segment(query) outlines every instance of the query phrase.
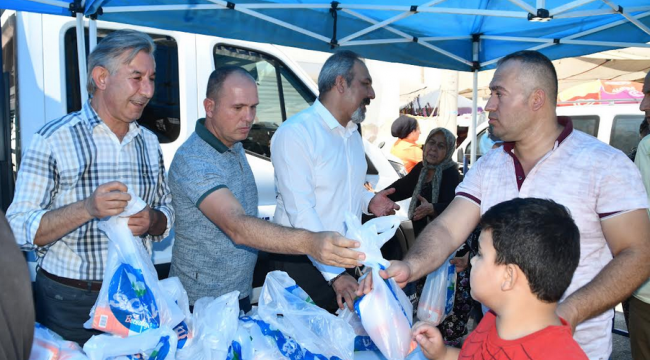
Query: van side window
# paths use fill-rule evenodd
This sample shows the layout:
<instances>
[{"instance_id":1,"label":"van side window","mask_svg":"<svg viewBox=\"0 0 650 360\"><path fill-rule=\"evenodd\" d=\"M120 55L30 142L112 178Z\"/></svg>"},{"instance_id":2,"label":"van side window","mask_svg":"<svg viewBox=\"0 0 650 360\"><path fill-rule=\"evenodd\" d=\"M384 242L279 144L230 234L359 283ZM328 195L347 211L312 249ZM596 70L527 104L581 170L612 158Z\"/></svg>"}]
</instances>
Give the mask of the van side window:
<instances>
[{"instance_id":1,"label":"van side window","mask_svg":"<svg viewBox=\"0 0 650 360\"><path fill-rule=\"evenodd\" d=\"M600 120L599 116L595 115L574 115L570 116L574 129L584 132L592 136L597 137L598 135L599 124Z\"/></svg>"},{"instance_id":2,"label":"van side window","mask_svg":"<svg viewBox=\"0 0 650 360\"><path fill-rule=\"evenodd\" d=\"M495 143L495 142L489 135L487 129L486 129L477 134L477 143L478 145L476 151L477 153L476 158L477 160L482 156L491 150ZM465 163L470 164L471 154L470 150L471 148L471 142L468 142L467 149L467 153L464 154L465 158ZM461 161L460 157L457 161Z\"/></svg>"},{"instance_id":3,"label":"van side window","mask_svg":"<svg viewBox=\"0 0 650 360\"><path fill-rule=\"evenodd\" d=\"M180 109L178 51L176 41L169 36L153 34L149 34L156 44L155 58L156 68L155 90L154 96L146 107L138 123L156 134L160 143L171 143L179 137L181 124ZM65 32L64 43L66 73L67 113L81 110L81 100L78 70L76 36L75 28L71 28ZM98 42L113 30L98 29ZM86 28L86 50L88 51L88 32Z\"/></svg>"},{"instance_id":4,"label":"van side window","mask_svg":"<svg viewBox=\"0 0 650 360\"><path fill-rule=\"evenodd\" d=\"M639 131L640 124L644 119L644 115L618 115L614 117L610 140L610 145L628 154L635 148L636 148L640 140Z\"/></svg>"},{"instance_id":5,"label":"van side window","mask_svg":"<svg viewBox=\"0 0 650 360\"><path fill-rule=\"evenodd\" d=\"M313 104L315 97L283 63L271 56L256 51L219 44L214 47L214 60L215 68L227 65L239 66L247 70L256 81L258 86L259 102L257 109L257 116L247 139L242 142L245 149L266 157L270 157L270 139L283 121Z\"/></svg>"}]
</instances>

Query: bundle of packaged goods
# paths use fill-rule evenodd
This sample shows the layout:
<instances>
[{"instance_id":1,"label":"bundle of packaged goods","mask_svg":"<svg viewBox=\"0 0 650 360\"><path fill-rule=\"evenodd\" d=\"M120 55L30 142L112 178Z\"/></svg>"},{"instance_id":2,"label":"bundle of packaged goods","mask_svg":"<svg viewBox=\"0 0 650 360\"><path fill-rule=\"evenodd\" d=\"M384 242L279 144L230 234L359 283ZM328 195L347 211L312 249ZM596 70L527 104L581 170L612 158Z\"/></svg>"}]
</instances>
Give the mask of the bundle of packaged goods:
<instances>
[{"instance_id":1,"label":"bundle of packaged goods","mask_svg":"<svg viewBox=\"0 0 650 360\"><path fill-rule=\"evenodd\" d=\"M144 208L144 202L132 194L132 199L123 213L103 221L99 227L108 234L110 242L107 267L98 299L85 326L106 332L92 337L84 346L83 350L75 343L66 341L37 323L32 359L65 360L119 360L130 359L161 360L186 359L209 360L350 360L354 359L381 360L404 360L411 350L412 307L406 296L393 280L383 280L377 272L389 264L381 256L380 248L394 233L400 221L397 217L386 217L372 220L362 226L354 216L347 214L348 231L346 236L361 241L361 250L366 254L365 265L372 268L374 287L371 293L356 300L354 313L345 309L338 317L316 306L306 293L284 272L276 271L268 273L257 306L247 314L240 313L237 290L214 299L210 297L198 299L194 305L194 312L190 313L187 294L177 277L159 281L151 260L140 239L133 236L128 228L128 217Z\"/></svg>"}]
</instances>

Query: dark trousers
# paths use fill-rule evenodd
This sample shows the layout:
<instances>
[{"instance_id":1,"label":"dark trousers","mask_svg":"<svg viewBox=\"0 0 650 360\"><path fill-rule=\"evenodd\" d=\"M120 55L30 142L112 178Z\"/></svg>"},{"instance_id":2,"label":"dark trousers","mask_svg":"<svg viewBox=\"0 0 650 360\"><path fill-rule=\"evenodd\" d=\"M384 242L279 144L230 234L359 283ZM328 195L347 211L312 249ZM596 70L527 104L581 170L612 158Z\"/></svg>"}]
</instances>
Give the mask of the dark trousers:
<instances>
[{"instance_id":1,"label":"dark trousers","mask_svg":"<svg viewBox=\"0 0 650 360\"><path fill-rule=\"evenodd\" d=\"M269 261L270 271L278 270L286 272L311 298L315 304L333 314L338 308L335 291L330 287L316 267L311 262L307 256L303 255L291 255L269 254Z\"/></svg>"},{"instance_id":2,"label":"dark trousers","mask_svg":"<svg viewBox=\"0 0 650 360\"><path fill-rule=\"evenodd\" d=\"M40 323L67 340L77 342L81 347L93 335L101 334L101 332L94 330L88 330L83 327L83 323L90 319L89 315L90 311L97 299L99 292L95 291L84 290L77 288L61 284L45 276L39 271L36 276L35 287L36 315L36 320Z\"/></svg>"},{"instance_id":3,"label":"dark trousers","mask_svg":"<svg viewBox=\"0 0 650 360\"><path fill-rule=\"evenodd\" d=\"M644 302L633 296L629 298L630 309L629 324L630 341L632 358L635 360L650 359L650 304Z\"/></svg>"}]
</instances>

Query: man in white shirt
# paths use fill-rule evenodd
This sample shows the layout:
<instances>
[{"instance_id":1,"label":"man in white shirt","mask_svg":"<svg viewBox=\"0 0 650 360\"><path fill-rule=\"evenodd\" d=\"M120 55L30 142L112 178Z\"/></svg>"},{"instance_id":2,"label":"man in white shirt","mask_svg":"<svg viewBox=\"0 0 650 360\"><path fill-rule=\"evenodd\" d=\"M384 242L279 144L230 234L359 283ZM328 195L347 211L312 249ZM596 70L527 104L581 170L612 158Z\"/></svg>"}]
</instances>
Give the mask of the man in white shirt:
<instances>
[{"instance_id":1,"label":"man in white shirt","mask_svg":"<svg viewBox=\"0 0 650 360\"><path fill-rule=\"evenodd\" d=\"M363 212L381 216L389 214L400 207L386 197L395 190L385 191L374 194L365 189L364 184L367 167L362 139L356 127L365 119L366 107L375 96L370 75L366 66L356 54L350 51L342 51L332 55L325 63L318 78L319 98L311 107L287 120L273 136L271 144L271 158L275 171L275 181L278 194L274 221L279 224L315 231L335 231L345 234L344 215L348 211L360 218ZM332 312L346 304L353 310L353 301L358 285L354 277L346 273L344 269L321 264L304 256L294 256L270 254L270 265L272 269L285 271L307 292L317 305Z\"/></svg>"},{"instance_id":2,"label":"man in white shirt","mask_svg":"<svg viewBox=\"0 0 650 360\"><path fill-rule=\"evenodd\" d=\"M402 261L394 261L382 276L391 276L401 285L422 277L439 267L445 260L467 237L477 224L481 215L494 205L518 197L533 197L551 199L568 208L580 231L580 261L571 283L558 305L557 314L568 322L575 331L574 337L590 359L608 359L611 353L611 326L614 306L629 296L650 275L650 223L646 210L648 203L639 172L623 153L580 131L574 131L571 120L556 117L557 76L551 61L539 52L521 51L504 57L500 62L490 86L491 96L486 106L494 135L503 140L504 145L487 153L472 167L456 190L456 197L443 214L426 227ZM366 280L358 293L370 291L371 283ZM523 323L532 320L525 317L516 320Z\"/></svg>"}]
</instances>

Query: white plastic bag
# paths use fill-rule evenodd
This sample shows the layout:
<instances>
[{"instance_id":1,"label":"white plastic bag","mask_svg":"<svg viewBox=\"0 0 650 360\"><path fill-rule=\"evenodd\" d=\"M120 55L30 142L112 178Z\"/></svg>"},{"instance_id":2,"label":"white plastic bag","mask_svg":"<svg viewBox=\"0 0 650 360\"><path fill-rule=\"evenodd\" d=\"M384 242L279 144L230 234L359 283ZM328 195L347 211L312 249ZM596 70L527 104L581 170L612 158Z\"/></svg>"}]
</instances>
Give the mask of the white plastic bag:
<instances>
[{"instance_id":1,"label":"white plastic bag","mask_svg":"<svg viewBox=\"0 0 650 360\"><path fill-rule=\"evenodd\" d=\"M140 198L131 193L131 199L123 213L100 222L98 226L109 237L109 244L107 260L103 283L97 300L91 311L89 320L83 325L87 328L92 328L124 337L141 333L145 331L165 325L174 328L184 317L177 305L164 296L158 282L157 272L154 267L149 254L144 247L140 238L133 236L128 226L128 217L141 211L146 205Z\"/></svg>"},{"instance_id":2,"label":"white plastic bag","mask_svg":"<svg viewBox=\"0 0 650 360\"><path fill-rule=\"evenodd\" d=\"M177 356L184 351L185 347L189 347L193 340L193 326L192 315L189 309L189 302L187 293L183 287L178 277L171 277L158 281L166 296L180 308L185 318L174 328L178 338L177 349L178 347Z\"/></svg>"},{"instance_id":3,"label":"white plastic bag","mask_svg":"<svg viewBox=\"0 0 650 360\"><path fill-rule=\"evenodd\" d=\"M293 339L303 348L314 354L322 355L327 358L336 357L343 359L352 359L354 346L354 333L351 327L343 320L329 313L325 310L308 301L307 294L285 273L278 270L268 273L260 295L258 306L258 314L262 320L289 337Z\"/></svg>"},{"instance_id":4,"label":"white plastic bag","mask_svg":"<svg viewBox=\"0 0 650 360\"><path fill-rule=\"evenodd\" d=\"M356 312L350 310L345 306L344 309L338 311L338 317L342 319L352 326L355 336L354 343L355 359L358 355L357 352L370 352L374 351L379 352L379 350L370 337L364 328L360 318Z\"/></svg>"},{"instance_id":5,"label":"white plastic bag","mask_svg":"<svg viewBox=\"0 0 650 360\"><path fill-rule=\"evenodd\" d=\"M417 316L419 320L428 321L436 325L440 324L452 311L454 302L455 292L456 272L455 265L449 263L453 256L452 254L438 269L427 275L426 281L419 302L417 312Z\"/></svg>"},{"instance_id":6,"label":"white plastic bag","mask_svg":"<svg viewBox=\"0 0 650 360\"><path fill-rule=\"evenodd\" d=\"M92 336L84 345L84 350L90 360L100 360L113 359L121 357L148 360L174 360L177 347L177 337L175 331L166 325L161 327L149 330L141 334L127 337L127 338L106 334Z\"/></svg>"},{"instance_id":7,"label":"white plastic bag","mask_svg":"<svg viewBox=\"0 0 650 360\"><path fill-rule=\"evenodd\" d=\"M193 316L194 332L192 344L178 354L177 359L216 360L223 360L227 359L231 347L237 331L239 308L238 291L234 291L216 298L210 297L205 297L198 299L195 303Z\"/></svg>"},{"instance_id":8,"label":"white plastic bag","mask_svg":"<svg viewBox=\"0 0 650 360\"><path fill-rule=\"evenodd\" d=\"M295 353L295 347L291 346L282 346L286 344L286 339L280 332L276 330L278 336L274 337L269 325L260 320L257 315L240 317L240 328L245 329L249 336L251 349L250 353L253 360L285 360L290 359L283 355L280 349L284 349L287 354ZM269 336L264 335L260 327L260 322Z\"/></svg>"},{"instance_id":9,"label":"white plastic bag","mask_svg":"<svg viewBox=\"0 0 650 360\"><path fill-rule=\"evenodd\" d=\"M379 276L379 271L387 267L389 262L381 257L381 246L393 236L401 221L397 216L389 216L373 219L361 225L357 217L349 213L345 214L347 228L346 237L360 241L361 245L359 249L367 255L363 265L373 268L371 274L373 281L373 288L370 293L359 298L355 302L355 310L359 317L364 328L376 346L388 360L403 360L411 350L411 332L413 308L408 298L393 279L385 280Z\"/></svg>"},{"instance_id":10,"label":"white plastic bag","mask_svg":"<svg viewBox=\"0 0 650 360\"><path fill-rule=\"evenodd\" d=\"M359 298L355 303L355 309L359 316L364 328L377 347L388 360L403 360L411 350L412 305L406 296L393 279L385 280L379 276L379 270L384 267L376 266L372 268L373 287L370 293Z\"/></svg>"},{"instance_id":11,"label":"white plastic bag","mask_svg":"<svg viewBox=\"0 0 650 360\"><path fill-rule=\"evenodd\" d=\"M75 342L65 340L60 336L44 326L38 323L35 323L34 337L29 360L89 360L82 351L81 347Z\"/></svg>"}]
</instances>

